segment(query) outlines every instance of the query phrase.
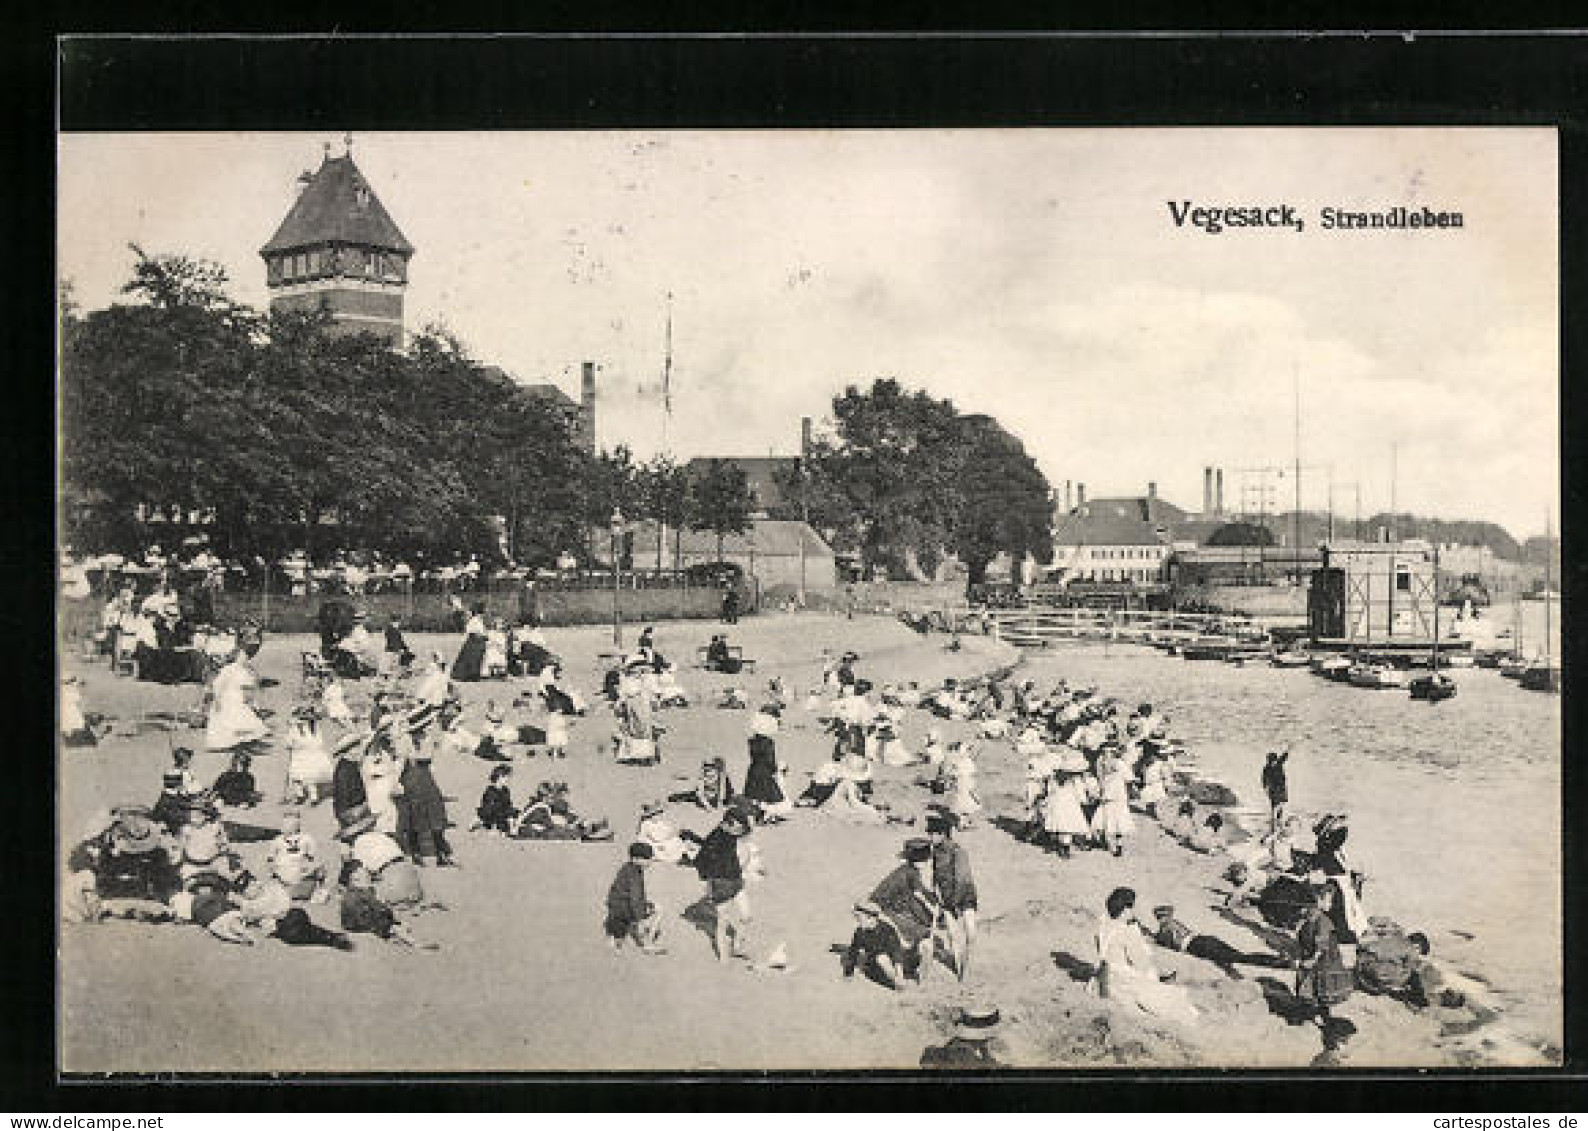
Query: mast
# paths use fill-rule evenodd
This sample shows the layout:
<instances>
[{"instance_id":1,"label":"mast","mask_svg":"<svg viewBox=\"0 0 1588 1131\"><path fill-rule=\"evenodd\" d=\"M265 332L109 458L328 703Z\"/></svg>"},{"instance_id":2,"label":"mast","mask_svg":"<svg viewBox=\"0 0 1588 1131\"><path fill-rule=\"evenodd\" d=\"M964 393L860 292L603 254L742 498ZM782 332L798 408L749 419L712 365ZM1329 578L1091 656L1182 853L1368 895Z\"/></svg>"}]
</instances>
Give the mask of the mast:
<instances>
[{"instance_id":1,"label":"mast","mask_svg":"<svg viewBox=\"0 0 1588 1131\"><path fill-rule=\"evenodd\" d=\"M1546 669L1550 666L1551 656L1551 590L1552 582L1551 559L1551 546L1552 530L1549 516L1546 514L1545 566L1545 612L1544 657Z\"/></svg>"},{"instance_id":2,"label":"mast","mask_svg":"<svg viewBox=\"0 0 1588 1131\"><path fill-rule=\"evenodd\" d=\"M672 291L666 294L666 324L664 344L664 365L662 379L662 402L663 406L661 454L664 458L669 457L668 433L671 414L672 326ZM657 523L657 571L663 570L666 524L665 520Z\"/></svg>"},{"instance_id":3,"label":"mast","mask_svg":"<svg viewBox=\"0 0 1588 1131\"><path fill-rule=\"evenodd\" d=\"M1440 631L1440 624L1439 613L1440 609L1439 592L1439 549L1437 541L1434 548L1433 567L1433 585L1432 589L1434 605L1434 622L1431 669L1436 677L1438 673L1438 651Z\"/></svg>"}]
</instances>

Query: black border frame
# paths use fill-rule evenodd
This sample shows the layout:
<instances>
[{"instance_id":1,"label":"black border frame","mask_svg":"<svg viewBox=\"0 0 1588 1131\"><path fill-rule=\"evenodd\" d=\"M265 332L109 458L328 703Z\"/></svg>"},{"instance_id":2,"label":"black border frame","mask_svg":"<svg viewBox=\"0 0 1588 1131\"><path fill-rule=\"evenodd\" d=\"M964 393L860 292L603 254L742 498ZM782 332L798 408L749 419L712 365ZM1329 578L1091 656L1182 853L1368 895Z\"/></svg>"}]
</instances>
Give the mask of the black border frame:
<instances>
[{"instance_id":1,"label":"black border frame","mask_svg":"<svg viewBox=\"0 0 1588 1131\"><path fill-rule=\"evenodd\" d=\"M891 33L615 34L610 15L576 13L596 35L564 31L521 37L74 38L56 42L64 26L27 39L0 79L22 98L14 118L39 177L25 180L17 203L41 220L20 235L37 273L1 275L28 330L10 352L15 373L53 372L53 215L54 128L75 129L517 129L1003 126L1551 125L1560 131L1563 617L1566 670L1564 796L1581 803L1587 774L1570 756L1581 722L1574 608L1588 570L1574 559L1584 477L1566 422L1581 418L1581 398L1568 378L1585 355L1586 319L1570 317L1588 279L1584 184L1588 184L1588 46L1580 34L1433 32L1376 34L1256 32L1052 35L1045 33ZM1564 803L1566 1072L1163 1072L1008 1073L986 1082L904 1074L598 1075L446 1078L372 1077L315 1078L298 1087L200 1077L54 1081L52 810L20 803L2 830L13 871L30 875L24 891L8 880L23 930L5 933L8 1025L0 1029L0 1070L8 1107L47 1110L322 1110L384 1103L451 1109L642 1107L657 1110L763 1107L789 1111L859 1108L1206 1107L1230 1112L1304 1108L1466 1110L1583 1107L1585 946L1582 809ZM36 564L53 550L52 455L53 387L33 377L15 384L8 453L17 463L4 504L9 536L0 555L12 593L37 591L39 599L0 606L0 640L24 640L36 624L41 647L6 656L16 690L53 678L52 579ZM35 740L29 719L11 760L20 796L49 796L50 761L21 753L54 746L47 718ZM165 13L166 27L224 31L217 13L194 6ZM75 28L126 28L125 9L81 10ZM955 27L953 14L919 10L913 26ZM499 10L475 26L505 26L519 14ZM1118 15L1091 26L1121 28Z\"/></svg>"}]
</instances>

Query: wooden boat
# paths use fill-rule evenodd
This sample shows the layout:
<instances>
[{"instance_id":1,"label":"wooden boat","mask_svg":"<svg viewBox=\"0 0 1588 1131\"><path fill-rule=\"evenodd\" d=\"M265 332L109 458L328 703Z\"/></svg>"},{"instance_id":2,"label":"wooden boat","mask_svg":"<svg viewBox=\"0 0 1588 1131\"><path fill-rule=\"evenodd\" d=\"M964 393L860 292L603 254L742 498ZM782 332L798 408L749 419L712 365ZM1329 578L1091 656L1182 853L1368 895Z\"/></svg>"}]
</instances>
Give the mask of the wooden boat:
<instances>
[{"instance_id":1,"label":"wooden boat","mask_svg":"<svg viewBox=\"0 0 1588 1131\"><path fill-rule=\"evenodd\" d=\"M1353 686L1369 689L1401 689L1406 687L1407 681L1405 673L1387 665L1366 663L1356 665L1350 668L1348 674L1348 682Z\"/></svg>"},{"instance_id":2,"label":"wooden boat","mask_svg":"<svg viewBox=\"0 0 1588 1131\"><path fill-rule=\"evenodd\" d=\"M1560 692L1561 676L1561 667L1547 660L1530 665L1519 675L1519 685L1526 690L1556 693Z\"/></svg>"},{"instance_id":3,"label":"wooden boat","mask_svg":"<svg viewBox=\"0 0 1588 1131\"><path fill-rule=\"evenodd\" d=\"M1305 651L1293 650L1270 654L1270 661L1275 667L1288 668L1296 668L1308 666L1312 661L1311 655Z\"/></svg>"},{"instance_id":4,"label":"wooden boat","mask_svg":"<svg viewBox=\"0 0 1588 1131\"><path fill-rule=\"evenodd\" d=\"M1354 665L1351 659L1338 655L1324 657L1314 670L1325 678L1338 682L1346 682Z\"/></svg>"},{"instance_id":5,"label":"wooden boat","mask_svg":"<svg viewBox=\"0 0 1588 1131\"><path fill-rule=\"evenodd\" d=\"M1454 697L1457 692L1457 685L1454 679L1446 675L1437 673L1414 678L1409 685L1410 698L1436 702Z\"/></svg>"}]
</instances>

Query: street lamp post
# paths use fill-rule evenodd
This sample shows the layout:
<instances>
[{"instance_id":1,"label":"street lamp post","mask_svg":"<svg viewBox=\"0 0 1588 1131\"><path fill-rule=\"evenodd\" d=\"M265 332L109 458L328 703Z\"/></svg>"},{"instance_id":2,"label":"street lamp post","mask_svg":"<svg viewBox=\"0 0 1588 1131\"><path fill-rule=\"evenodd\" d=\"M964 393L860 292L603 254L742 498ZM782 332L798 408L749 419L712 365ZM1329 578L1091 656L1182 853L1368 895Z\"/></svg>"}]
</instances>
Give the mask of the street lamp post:
<instances>
[{"instance_id":1,"label":"street lamp post","mask_svg":"<svg viewBox=\"0 0 1588 1131\"><path fill-rule=\"evenodd\" d=\"M620 597L620 546L624 517L620 509L614 508L610 520L611 528L611 553L613 577L613 641L616 648L621 649L622 643Z\"/></svg>"}]
</instances>

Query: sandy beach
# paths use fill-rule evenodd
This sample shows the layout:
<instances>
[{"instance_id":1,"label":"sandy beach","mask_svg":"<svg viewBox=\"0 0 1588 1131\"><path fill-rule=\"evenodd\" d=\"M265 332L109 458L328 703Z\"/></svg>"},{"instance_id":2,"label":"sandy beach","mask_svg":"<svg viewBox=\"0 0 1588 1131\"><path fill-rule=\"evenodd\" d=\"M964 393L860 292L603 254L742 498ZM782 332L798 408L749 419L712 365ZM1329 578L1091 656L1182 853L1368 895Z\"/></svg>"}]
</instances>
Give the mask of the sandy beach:
<instances>
[{"instance_id":1,"label":"sandy beach","mask_svg":"<svg viewBox=\"0 0 1588 1131\"><path fill-rule=\"evenodd\" d=\"M1134 886L1142 908L1172 902L1184 923L1249 952L1273 955L1257 915L1222 912L1224 861L1186 851L1141 815L1124 858L1086 852L1066 861L1014 838L991 819L1020 811L1025 764L1007 740L981 742L983 820L959 835L975 863L983 924L971 977L962 985L943 967L936 982L898 994L840 973L838 952L854 927L849 907L894 866L908 828L856 826L816 811L756 831L768 872L751 890L754 954L785 945L791 967L769 971L714 960L708 936L679 914L701 894L693 869L657 863L647 881L667 925L667 955L614 954L601 935L604 894L634 830L639 805L693 784L702 756L721 754L742 783L749 713L714 706L723 687L744 686L754 702L774 674L795 694L777 743L796 793L831 750L802 694L819 680L823 650L855 649L866 679L927 684L1015 664L1015 650L988 638L968 637L958 652L884 617L767 614L729 630L760 669L734 678L700 671L696 651L720 626L704 622L659 624L656 646L675 663L694 706L663 712L665 761L649 768L615 765L607 749L613 720L599 694L600 653L613 651L610 628L547 629L548 644L594 707L573 729L569 759L517 758L512 789L520 800L546 777L569 782L576 812L612 821L613 843L524 843L466 831L491 765L469 757L433 767L448 800L460 869L424 871L427 892L447 906L413 919L413 932L441 949L410 952L361 935L354 953L295 949L270 940L253 949L224 945L192 925L63 924L60 936L60 1065L67 1073L859 1069L915 1067L924 1046L945 1040L957 1009L972 1000L996 1003L1005 1018L998 1056L1020 1067L1307 1067L1322 1051L1317 1027L1287 1022L1283 1008L1289 970L1245 964L1234 979L1212 963L1159 949L1160 969L1175 972L1202 1014L1194 1026L1157 1021L1089 993L1095 919L1112 887ZM123 732L143 712L193 709L201 689L137 683L76 660L66 663L84 678L87 709L116 717L119 732L92 749L60 752L59 791L63 851L96 807L154 801L172 744L202 747L202 730ZM1358 1029L1334 1062L1348 1066L1543 1064L1560 1055L1497 1024L1462 1032L1397 1002L1358 994L1337 1011ZM305 637L270 637L257 661L262 674L280 682L260 694L279 730L296 695ZM917 821L930 798L914 768L877 768L878 796ZM265 803L229 819L277 826L284 753L254 762ZM901 737L914 750L934 726L949 740L968 736L972 727L910 711ZM490 682L460 687L473 724L487 698L510 702L514 687ZM336 843L329 804L307 809L304 824L324 849ZM225 767L225 756L199 751L194 773L206 785ZM411 637L415 650L456 654L458 636ZM668 815L704 835L708 819L674 805ZM335 903L310 909L316 921L335 927ZM245 844L245 862L263 856L263 845ZM349 684L356 710L365 693Z\"/></svg>"}]
</instances>

